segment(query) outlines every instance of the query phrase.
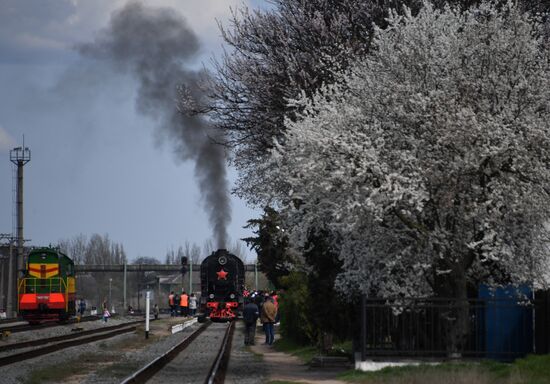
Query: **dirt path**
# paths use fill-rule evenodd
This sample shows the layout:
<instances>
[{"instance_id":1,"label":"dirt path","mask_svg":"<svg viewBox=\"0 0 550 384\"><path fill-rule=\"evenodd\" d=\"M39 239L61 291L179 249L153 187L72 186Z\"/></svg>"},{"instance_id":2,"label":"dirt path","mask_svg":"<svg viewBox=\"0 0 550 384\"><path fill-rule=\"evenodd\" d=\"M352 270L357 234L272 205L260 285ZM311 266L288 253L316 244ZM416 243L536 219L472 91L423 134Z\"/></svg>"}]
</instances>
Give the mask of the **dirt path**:
<instances>
[{"instance_id":1,"label":"dirt path","mask_svg":"<svg viewBox=\"0 0 550 384\"><path fill-rule=\"evenodd\" d=\"M337 375L343 370L319 369L311 369L298 358L289 354L277 351L272 347L263 344L265 337L263 332L258 327L254 346L250 347L253 352L263 355L263 359L268 372L268 379L271 381L286 381L300 383L344 384L348 383L336 379ZM280 336L276 334L276 340Z\"/></svg>"}]
</instances>

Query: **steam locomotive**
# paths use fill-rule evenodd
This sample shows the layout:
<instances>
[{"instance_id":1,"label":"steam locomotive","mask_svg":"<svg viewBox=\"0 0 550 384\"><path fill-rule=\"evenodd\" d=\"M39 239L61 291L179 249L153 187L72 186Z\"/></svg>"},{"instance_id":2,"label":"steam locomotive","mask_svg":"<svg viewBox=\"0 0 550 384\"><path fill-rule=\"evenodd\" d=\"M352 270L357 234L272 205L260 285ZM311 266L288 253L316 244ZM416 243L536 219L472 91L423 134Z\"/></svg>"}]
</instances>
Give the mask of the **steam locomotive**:
<instances>
[{"instance_id":1,"label":"steam locomotive","mask_svg":"<svg viewBox=\"0 0 550 384\"><path fill-rule=\"evenodd\" d=\"M203 321L208 317L213 321L230 321L236 319L242 310L243 304L243 294L245 275L245 270L243 262L236 256L223 249L219 249L203 260L200 267L201 287L201 296L199 321Z\"/></svg>"},{"instance_id":2,"label":"steam locomotive","mask_svg":"<svg viewBox=\"0 0 550 384\"><path fill-rule=\"evenodd\" d=\"M54 248L39 248L31 251L27 261L25 275L18 280L18 309L19 315L32 324L50 320L64 321L75 314L75 270L73 261L63 253Z\"/></svg>"}]
</instances>

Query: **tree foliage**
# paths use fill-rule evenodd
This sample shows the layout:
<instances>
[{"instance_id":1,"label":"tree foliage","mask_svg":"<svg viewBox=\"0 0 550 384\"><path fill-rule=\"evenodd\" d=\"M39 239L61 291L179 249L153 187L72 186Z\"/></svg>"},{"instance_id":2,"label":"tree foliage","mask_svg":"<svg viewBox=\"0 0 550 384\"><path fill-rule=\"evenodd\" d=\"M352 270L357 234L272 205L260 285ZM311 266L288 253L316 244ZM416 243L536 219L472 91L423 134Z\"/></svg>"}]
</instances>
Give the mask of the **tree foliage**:
<instances>
[{"instance_id":1,"label":"tree foliage","mask_svg":"<svg viewBox=\"0 0 550 384\"><path fill-rule=\"evenodd\" d=\"M342 262L339 258L338 249L333 245L339 241L333 238L334 234L328 231L317 228L315 232L311 233L304 248L304 257L306 264L310 266L307 276L307 284L311 303L309 312L307 316L318 332L318 340L322 349L331 348L331 342L324 341L322 336L335 336L340 340L352 339L357 318L356 306L350 306L349 302L357 302L354 298L355 292L337 292L334 288L334 284L338 275L342 270Z\"/></svg>"},{"instance_id":2,"label":"tree foliage","mask_svg":"<svg viewBox=\"0 0 550 384\"><path fill-rule=\"evenodd\" d=\"M500 106L509 110L514 98L522 100L522 86L528 89L537 77L531 70L547 59L536 55L532 45L542 44L542 39L528 39L541 30L519 27L530 23L521 15L519 25L510 14L495 16L509 1L499 1L484 21L484 11L467 9L482 2L478 0L434 0L433 14L450 4L461 9L444 11L441 19L433 18L436 28L411 22L423 6L421 1L379 0L275 0L270 11L237 10L230 26L222 30L228 48L211 83L210 103L205 109L227 137L239 175L236 192L251 204L276 206L282 212L292 245L306 249L323 246L309 241L324 230L337 241L332 250L343 262L338 284L339 290L401 295L437 292L441 295L464 294L467 284L484 279L498 283L532 276L546 235L539 225L546 212L538 212L532 207L543 202L542 180L538 180L538 200L520 213L514 200L524 201L532 189L505 169L507 156L527 169L531 164L523 163L521 146L527 143L543 147L546 142L522 136L522 128L516 128L520 140L511 137L510 156L506 155L506 145L497 138L514 114L499 115ZM548 0L520 1L522 9L545 13L550 8ZM324 262L316 257L308 257L307 276L312 278ZM381 47L380 42L394 34L395 49ZM525 104L539 97L547 97L538 85ZM521 40L526 38L529 58L522 60ZM500 39L496 22L509 23ZM455 25L443 25L452 12L456 20ZM445 153L432 165L426 158ZM520 113L523 118L536 110L531 108ZM403 4L410 7L410 14L402 14ZM497 109L490 111L491 97ZM374 22L380 27L375 38ZM457 64L462 60L467 64L463 69ZM517 126L537 124L524 121ZM509 42L519 37L517 45Z\"/></svg>"},{"instance_id":3,"label":"tree foliage","mask_svg":"<svg viewBox=\"0 0 550 384\"><path fill-rule=\"evenodd\" d=\"M229 26L220 28L228 51L219 61L215 61L215 72L208 85L208 100L203 100L199 109L193 101L185 108L209 113L212 120L223 133L229 146L233 149L232 160L238 171L237 193L252 204L265 205L262 192L256 187L265 181L265 173L258 166L264 165L275 140L283 141L285 129L284 119L296 120L302 111L300 105L288 103L302 94L312 97L323 84L332 84L338 80L334 73L347 68L358 58L368 52L372 38L374 25L385 28L390 10L401 12L406 5L414 15L422 6L422 0L275 0L268 11L251 10L245 7L235 11ZM435 0L436 7L443 7L447 4L455 4L465 9L480 2L480 0ZM547 0L523 1L525 7L536 12L547 11L550 7ZM182 105L188 104L187 98L182 96ZM499 4L509 0L499 0Z\"/></svg>"},{"instance_id":4,"label":"tree foliage","mask_svg":"<svg viewBox=\"0 0 550 384\"><path fill-rule=\"evenodd\" d=\"M453 8L438 10L427 3L417 16L392 14L387 29L377 29L371 52L342 75L340 84L324 87L312 101L305 97L295 102L306 109L297 121L287 120L288 133L273 154L273 161L267 170L270 182L263 187L283 206L287 225L298 244L305 244L307 235L328 223L341 240L340 255L344 263L338 286L341 290L375 291L381 294L414 294L432 292L447 296L464 297L468 282L542 282L541 267L548 266L548 231L545 224L550 216L548 201L550 180L550 91L549 60L540 25L511 5L501 8L486 3L463 13Z\"/></svg>"},{"instance_id":5,"label":"tree foliage","mask_svg":"<svg viewBox=\"0 0 550 384\"><path fill-rule=\"evenodd\" d=\"M282 319L280 329L283 336L291 339L300 344L314 344L317 340L318 334L318 330L312 320L310 313L311 308L314 304L310 298L307 281L307 276L304 272L293 271L288 275L281 278L280 282L285 289L281 296L279 311Z\"/></svg>"},{"instance_id":6,"label":"tree foliage","mask_svg":"<svg viewBox=\"0 0 550 384\"><path fill-rule=\"evenodd\" d=\"M108 234L103 235L93 234L89 239L83 233L70 239L66 239L60 240L58 244L61 250L65 253L73 260L75 264L122 264L127 262L127 257L122 244L114 242L110 239Z\"/></svg>"},{"instance_id":7,"label":"tree foliage","mask_svg":"<svg viewBox=\"0 0 550 384\"><path fill-rule=\"evenodd\" d=\"M275 0L270 11L254 11L244 8L234 13L230 28L222 28L222 34L228 49L221 61L217 62L215 77L210 86L210 111L212 119L225 134L234 151L232 159L239 172L237 193L252 203L258 203L262 192L256 187L262 184L264 174L258 171L257 165L264 162L275 138L281 139L285 128L284 118L295 119L299 110L287 102L303 92L311 96L322 84L335 82L334 69L346 68L354 57L362 56L368 48L373 22L383 21L387 10L396 2L389 0L374 1L354 0ZM406 4L417 4L419 0L410 0Z\"/></svg>"},{"instance_id":8,"label":"tree foliage","mask_svg":"<svg viewBox=\"0 0 550 384\"><path fill-rule=\"evenodd\" d=\"M250 237L243 239L248 245L252 249L256 251L259 270L266 274L269 280L277 288L281 288L281 278L289 274L292 263L292 259L288 252L288 239L284 232L284 228L281 227L280 219L278 213L272 208L266 207L261 218L248 220L248 224L245 228L257 227L254 233L257 237Z\"/></svg>"}]
</instances>

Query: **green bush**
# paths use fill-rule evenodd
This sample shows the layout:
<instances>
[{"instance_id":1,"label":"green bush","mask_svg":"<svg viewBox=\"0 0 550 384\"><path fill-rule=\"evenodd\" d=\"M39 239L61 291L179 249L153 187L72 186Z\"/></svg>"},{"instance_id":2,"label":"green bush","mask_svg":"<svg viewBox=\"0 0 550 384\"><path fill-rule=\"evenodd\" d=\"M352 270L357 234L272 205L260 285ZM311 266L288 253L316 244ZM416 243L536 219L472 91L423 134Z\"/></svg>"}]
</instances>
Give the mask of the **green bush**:
<instances>
[{"instance_id":1,"label":"green bush","mask_svg":"<svg viewBox=\"0 0 550 384\"><path fill-rule=\"evenodd\" d=\"M302 345L315 345L317 338L317 334L313 325L308 316L310 312L310 307L308 284L307 276L303 273L299 272L291 272L289 275L281 278L281 283L285 287L279 301L279 308L281 320L280 325L280 331L282 336Z\"/></svg>"}]
</instances>

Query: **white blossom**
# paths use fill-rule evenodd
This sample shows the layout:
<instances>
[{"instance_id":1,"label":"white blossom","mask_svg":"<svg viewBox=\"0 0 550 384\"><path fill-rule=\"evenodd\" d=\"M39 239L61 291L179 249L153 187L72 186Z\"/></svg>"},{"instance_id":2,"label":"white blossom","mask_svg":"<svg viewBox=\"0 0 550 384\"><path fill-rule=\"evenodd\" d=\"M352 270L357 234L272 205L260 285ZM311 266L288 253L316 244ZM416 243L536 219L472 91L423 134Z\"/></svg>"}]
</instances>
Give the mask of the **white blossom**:
<instances>
[{"instance_id":1,"label":"white blossom","mask_svg":"<svg viewBox=\"0 0 550 384\"><path fill-rule=\"evenodd\" d=\"M286 121L287 133L275 146L270 161L266 163L262 196L283 210L285 225L295 244L303 245L312 230L329 227L339 240L335 246L343 262L343 272L337 282L338 289L372 292L383 295L411 295L433 292L457 295L456 287L442 288L448 281L460 281L497 283L516 282L543 283L549 267L548 228L543 225L550 217L550 78L548 50L542 49L539 25L511 4L501 10L487 3L463 12L449 7L439 11L427 2L417 16L390 14L388 29L377 29L371 52L362 58L333 85L323 87L313 100L303 98L292 103L307 105L297 121Z\"/></svg>"}]
</instances>

